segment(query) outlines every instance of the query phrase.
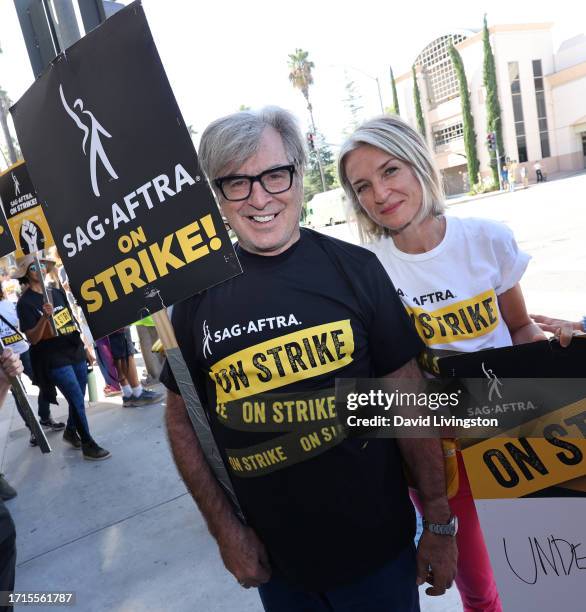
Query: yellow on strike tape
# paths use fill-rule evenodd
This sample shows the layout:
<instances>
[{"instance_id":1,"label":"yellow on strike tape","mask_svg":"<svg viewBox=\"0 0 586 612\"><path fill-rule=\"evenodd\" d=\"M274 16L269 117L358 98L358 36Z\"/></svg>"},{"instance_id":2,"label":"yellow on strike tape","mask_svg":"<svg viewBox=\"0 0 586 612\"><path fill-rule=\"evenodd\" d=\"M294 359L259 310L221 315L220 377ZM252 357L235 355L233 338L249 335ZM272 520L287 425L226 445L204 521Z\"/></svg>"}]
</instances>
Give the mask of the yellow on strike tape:
<instances>
[{"instance_id":1,"label":"yellow on strike tape","mask_svg":"<svg viewBox=\"0 0 586 612\"><path fill-rule=\"evenodd\" d=\"M212 365L208 374L216 384L217 402L223 404L273 390L296 382L339 370L353 361L354 339L350 320L341 320L304 329L268 340L226 357Z\"/></svg>"},{"instance_id":2,"label":"yellow on strike tape","mask_svg":"<svg viewBox=\"0 0 586 612\"><path fill-rule=\"evenodd\" d=\"M584 434L586 427L586 398L554 411L542 418L536 419L527 425L536 431L537 426L544 436L540 438L518 438L520 427L503 433L502 437L486 440L462 450L468 477L474 498L483 499L515 498L524 496L542 489L586 476L586 440Z\"/></svg>"}]
</instances>

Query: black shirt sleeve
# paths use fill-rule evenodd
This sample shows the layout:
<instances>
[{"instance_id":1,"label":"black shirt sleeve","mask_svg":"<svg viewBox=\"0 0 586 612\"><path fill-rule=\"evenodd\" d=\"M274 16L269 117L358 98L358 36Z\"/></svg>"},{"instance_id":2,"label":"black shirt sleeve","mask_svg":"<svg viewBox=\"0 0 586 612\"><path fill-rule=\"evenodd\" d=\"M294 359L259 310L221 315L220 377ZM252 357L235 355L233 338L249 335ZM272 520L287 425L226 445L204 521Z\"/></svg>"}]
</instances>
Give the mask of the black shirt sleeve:
<instances>
[{"instance_id":1,"label":"black shirt sleeve","mask_svg":"<svg viewBox=\"0 0 586 612\"><path fill-rule=\"evenodd\" d=\"M372 316L369 327L369 347L374 366L375 376L380 377L395 371L417 356L424 348L424 344L419 337L400 299L392 282L377 257L373 255L364 269L360 278L371 301L372 311Z\"/></svg>"},{"instance_id":2,"label":"black shirt sleeve","mask_svg":"<svg viewBox=\"0 0 586 612\"><path fill-rule=\"evenodd\" d=\"M27 289L26 291L17 302L17 313L19 321L19 327L24 333L35 327L41 316L30 294L31 289Z\"/></svg>"}]
</instances>

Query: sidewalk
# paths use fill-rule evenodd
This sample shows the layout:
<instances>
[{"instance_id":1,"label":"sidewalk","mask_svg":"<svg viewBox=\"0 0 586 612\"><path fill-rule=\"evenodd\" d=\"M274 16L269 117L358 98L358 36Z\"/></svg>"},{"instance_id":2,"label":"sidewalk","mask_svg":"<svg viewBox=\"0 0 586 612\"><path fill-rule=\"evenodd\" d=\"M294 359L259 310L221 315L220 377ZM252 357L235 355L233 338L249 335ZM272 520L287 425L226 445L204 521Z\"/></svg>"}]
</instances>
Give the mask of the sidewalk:
<instances>
[{"instance_id":1,"label":"sidewalk","mask_svg":"<svg viewBox=\"0 0 586 612\"><path fill-rule=\"evenodd\" d=\"M76 591L76 610L124 612L161 611L188 612L262 612L256 590L243 590L223 567L216 545L210 536L200 514L178 475L171 458L164 430L163 415L164 408L161 404L124 410L120 397L98 402L87 409L90 425L97 441L112 452L112 458L102 462L83 461L80 453L62 442L60 431L47 434L54 452L46 456L28 445L28 434L9 396L0 414L0 454L3 472L18 491L18 496L7 503L16 524L18 551L16 585L17 591ZM454 612L462 610L457 592L453 588L447 596L434 599L422 594L422 611L427 612ZM54 416L66 420L66 403L61 399L59 407L53 407ZM37 606L26 607L32 610L45 609ZM36 397L31 398L36 411Z\"/></svg>"}]
</instances>

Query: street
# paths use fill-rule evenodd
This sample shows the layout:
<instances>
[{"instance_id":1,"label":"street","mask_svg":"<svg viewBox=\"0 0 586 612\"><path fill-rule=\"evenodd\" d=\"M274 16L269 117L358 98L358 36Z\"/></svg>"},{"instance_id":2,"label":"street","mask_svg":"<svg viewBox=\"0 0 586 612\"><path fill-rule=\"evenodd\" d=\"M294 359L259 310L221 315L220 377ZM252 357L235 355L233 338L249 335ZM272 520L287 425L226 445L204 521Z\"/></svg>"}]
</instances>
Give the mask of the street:
<instances>
[{"instance_id":1,"label":"street","mask_svg":"<svg viewBox=\"0 0 586 612\"><path fill-rule=\"evenodd\" d=\"M112 452L112 459L101 463L83 462L79 452L63 444L60 433L48 433L53 452L46 456L28 446L28 434L9 396L0 415L1 470L19 494L7 504L14 518L18 536L16 591L76 591L76 609L86 612L109 610L116 612L162 611L231 612L258 612L262 610L256 590L243 590L225 570L215 544L173 465L164 431L162 405L123 409L120 398L107 399L90 406L88 415L96 440ZM506 193L450 205L448 215L486 217L507 223L514 231L521 248L533 256L522 284L529 311L575 319L586 314L586 251L583 246L586 227L586 173ZM458 593L454 587L446 596L434 599L422 594L423 612L453 612L461 610ZM328 234L356 241L347 224L324 229ZM65 418L67 407L62 399L52 413L61 420ZM36 396L31 399L36 412ZM37 389L27 385L29 392Z\"/></svg>"}]
</instances>

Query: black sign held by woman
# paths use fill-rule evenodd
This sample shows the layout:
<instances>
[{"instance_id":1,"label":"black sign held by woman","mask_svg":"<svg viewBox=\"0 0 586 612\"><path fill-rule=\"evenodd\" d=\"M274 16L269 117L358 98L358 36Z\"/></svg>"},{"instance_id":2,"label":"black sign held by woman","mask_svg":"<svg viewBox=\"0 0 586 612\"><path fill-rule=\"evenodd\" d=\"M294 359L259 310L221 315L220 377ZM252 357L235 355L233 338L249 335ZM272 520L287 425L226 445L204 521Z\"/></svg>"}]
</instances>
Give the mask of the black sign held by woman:
<instances>
[{"instance_id":1,"label":"black sign held by woman","mask_svg":"<svg viewBox=\"0 0 586 612\"><path fill-rule=\"evenodd\" d=\"M96 338L242 272L207 182L199 168L196 153L167 79L139 1L123 9L58 57L12 109L17 134L33 181L43 205L73 290Z\"/></svg>"}]
</instances>

